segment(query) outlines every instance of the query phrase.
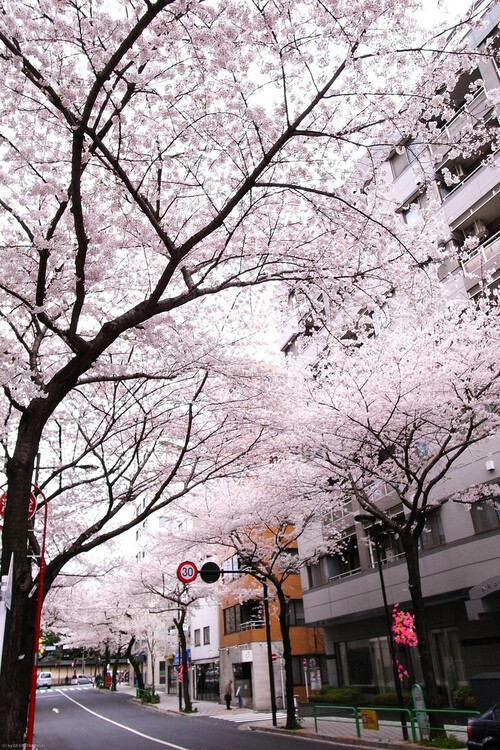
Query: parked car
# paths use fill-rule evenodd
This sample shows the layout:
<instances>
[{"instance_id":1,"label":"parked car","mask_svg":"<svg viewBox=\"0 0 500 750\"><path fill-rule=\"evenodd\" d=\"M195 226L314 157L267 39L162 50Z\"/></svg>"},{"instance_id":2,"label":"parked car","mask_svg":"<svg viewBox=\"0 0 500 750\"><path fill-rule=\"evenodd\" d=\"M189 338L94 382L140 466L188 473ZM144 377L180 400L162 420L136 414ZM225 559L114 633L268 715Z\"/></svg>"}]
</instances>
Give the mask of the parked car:
<instances>
[{"instance_id":1,"label":"parked car","mask_svg":"<svg viewBox=\"0 0 500 750\"><path fill-rule=\"evenodd\" d=\"M92 684L92 680L88 675L82 674L78 674L71 679L71 684L73 685L77 685Z\"/></svg>"},{"instance_id":2,"label":"parked car","mask_svg":"<svg viewBox=\"0 0 500 750\"><path fill-rule=\"evenodd\" d=\"M500 702L498 702L480 716L469 719L467 729L467 744L468 750L500 750Z\"/></svg>"},{"instance_id":3,"label":"parked car","mask_svg":"<svg viewBox=\"0 0 500 750\"><path fill-rule=\"evenodd\" d=\"M52 672L41 672L37 678L37 688L45 687L49 689L51 688L52 678Z\"/></svg>"}]
</instances>

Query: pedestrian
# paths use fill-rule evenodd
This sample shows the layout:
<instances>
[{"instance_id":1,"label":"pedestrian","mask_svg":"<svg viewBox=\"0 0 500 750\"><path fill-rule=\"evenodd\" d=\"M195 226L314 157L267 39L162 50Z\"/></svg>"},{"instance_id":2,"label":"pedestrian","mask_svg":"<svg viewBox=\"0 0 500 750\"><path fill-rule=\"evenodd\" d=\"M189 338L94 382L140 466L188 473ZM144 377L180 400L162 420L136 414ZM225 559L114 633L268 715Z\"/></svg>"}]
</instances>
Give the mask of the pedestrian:
<instances>
[{"instance_id":1,"label":"pedestrian","mask_svg":"<svg viewBox=\"0 0 500 750\"><path fill-rule=\"evenodd\" d=\"M226 703L226 706L227 710L231 710L231 706L230 705L232 697L232 680L230 680L225 684L224 691L224 699Z\"/></svg>"}]
</instances>

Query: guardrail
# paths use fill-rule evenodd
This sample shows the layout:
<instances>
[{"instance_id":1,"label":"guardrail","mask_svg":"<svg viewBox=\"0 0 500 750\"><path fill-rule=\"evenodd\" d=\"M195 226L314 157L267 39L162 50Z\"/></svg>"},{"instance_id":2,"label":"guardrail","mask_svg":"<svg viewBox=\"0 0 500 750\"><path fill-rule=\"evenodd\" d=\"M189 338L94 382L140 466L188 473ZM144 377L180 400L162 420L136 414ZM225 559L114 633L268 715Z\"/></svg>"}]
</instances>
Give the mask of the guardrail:
<instances>
[{"instance_id":1,"label":"guardrail","mask_svg":"<svg viewBox=\"0 0 500 750\"><path fill-rule=\"evenodd\" d=\"M443 709L430 709L413 709L413 713L420 730L420 738L424 739L421 727L425 725L430 734L442 732L443 726L447 734L467 734L467 719L473 716L479 716L481 712L473 710ZM437 725L432 726L435 721L434 717L439 717L440 719Z\"/></svg>"},{"instance_id":2,"label":"guardrail","mask_svg":"<svg viewBox=\"0 0 500 750\"><path fill-rule=\"evenodd\" d=\"M355 736L361 739L363 731L369 733L378 732L378 740L398 741L402 740L417 743L432 734L445 731L447 735L454 734L466 734L468 718L479 715L480 711L448 709L415 709L378 706L344 706L328 704L315 704L313 709L314 729L319 734L319 722L327 722L330 726L322 728L329 734L342 732L342 736Z\"/></svg>"}]
</instances>

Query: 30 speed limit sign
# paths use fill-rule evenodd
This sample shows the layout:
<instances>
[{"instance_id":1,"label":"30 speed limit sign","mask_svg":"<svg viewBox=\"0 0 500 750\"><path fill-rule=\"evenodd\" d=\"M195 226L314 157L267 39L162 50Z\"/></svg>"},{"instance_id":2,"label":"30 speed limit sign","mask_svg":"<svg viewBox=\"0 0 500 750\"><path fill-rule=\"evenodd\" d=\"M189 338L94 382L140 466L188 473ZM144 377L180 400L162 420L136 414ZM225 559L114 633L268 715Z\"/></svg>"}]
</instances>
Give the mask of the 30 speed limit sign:
<instances>
[{"instance_id":1,"label":"30 speed limit sign","mask_svg":"<svg viewBox=\"0 0 500 750\"><path fill-rule=\"evenodd\" d=\"M178 567L177 572L177 576L180 581L184 583L189 583L195 580L198 574L197 568L195 564L189 561L186 561L181 563Z\"/></svg>"}]
</instances>

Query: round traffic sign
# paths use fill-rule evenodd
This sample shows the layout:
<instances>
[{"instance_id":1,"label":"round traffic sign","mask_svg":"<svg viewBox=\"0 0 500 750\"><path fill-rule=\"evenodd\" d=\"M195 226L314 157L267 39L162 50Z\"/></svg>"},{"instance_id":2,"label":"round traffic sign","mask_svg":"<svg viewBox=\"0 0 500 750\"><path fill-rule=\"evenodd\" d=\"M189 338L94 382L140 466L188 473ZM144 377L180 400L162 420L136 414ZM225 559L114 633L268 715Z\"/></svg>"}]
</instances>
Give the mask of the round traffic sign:
<instances>
[{"instance_id":1,"label":"round traffic sign","mask_svg":"<svg viewBox=\"0 0 500 750\"><path fill-rule=\"evenodd\" d=\"M36 511L37 505L37 501L34 493L30 493L30 497L28 511L28 520L32 518ZM7 492L3 491L0 495L0 518L4 518L7 499Z\"/></svg>"},{"instance_id":2,"label":"round traffic sign","mask_svg":"<svg viewBox=\"0 0 500 750\"><path fill-rule=\"evenodd\" d=\"M220 567L216 563L211 561L206 561L202 566L199 572L202 579L205 583L213 583L217 581L220 577L221 573Z\"/></svg>"},{"instance_id":3,"label":"round traffic sign","mask_svg":"<svg viewBox=\"0 0 500 750\"><path fill-rule=\"evenodd\" d=\"M276 662L277 660L277 655L276 653L272 653L271 657L273 662Z\"/></svg>"},{"instance_id":4,"label":"round traffic sign","mask_svg":"<svg viewBox=\"0 0 500 750\"><path fill-rule=\"evenodd\" d=\"M189 561L183 561L178 567L177 572L177 576L180 581L184 583L189 583L195 580L198 574L197 568L195 564Z\"/></svg>"}]
</instances>

